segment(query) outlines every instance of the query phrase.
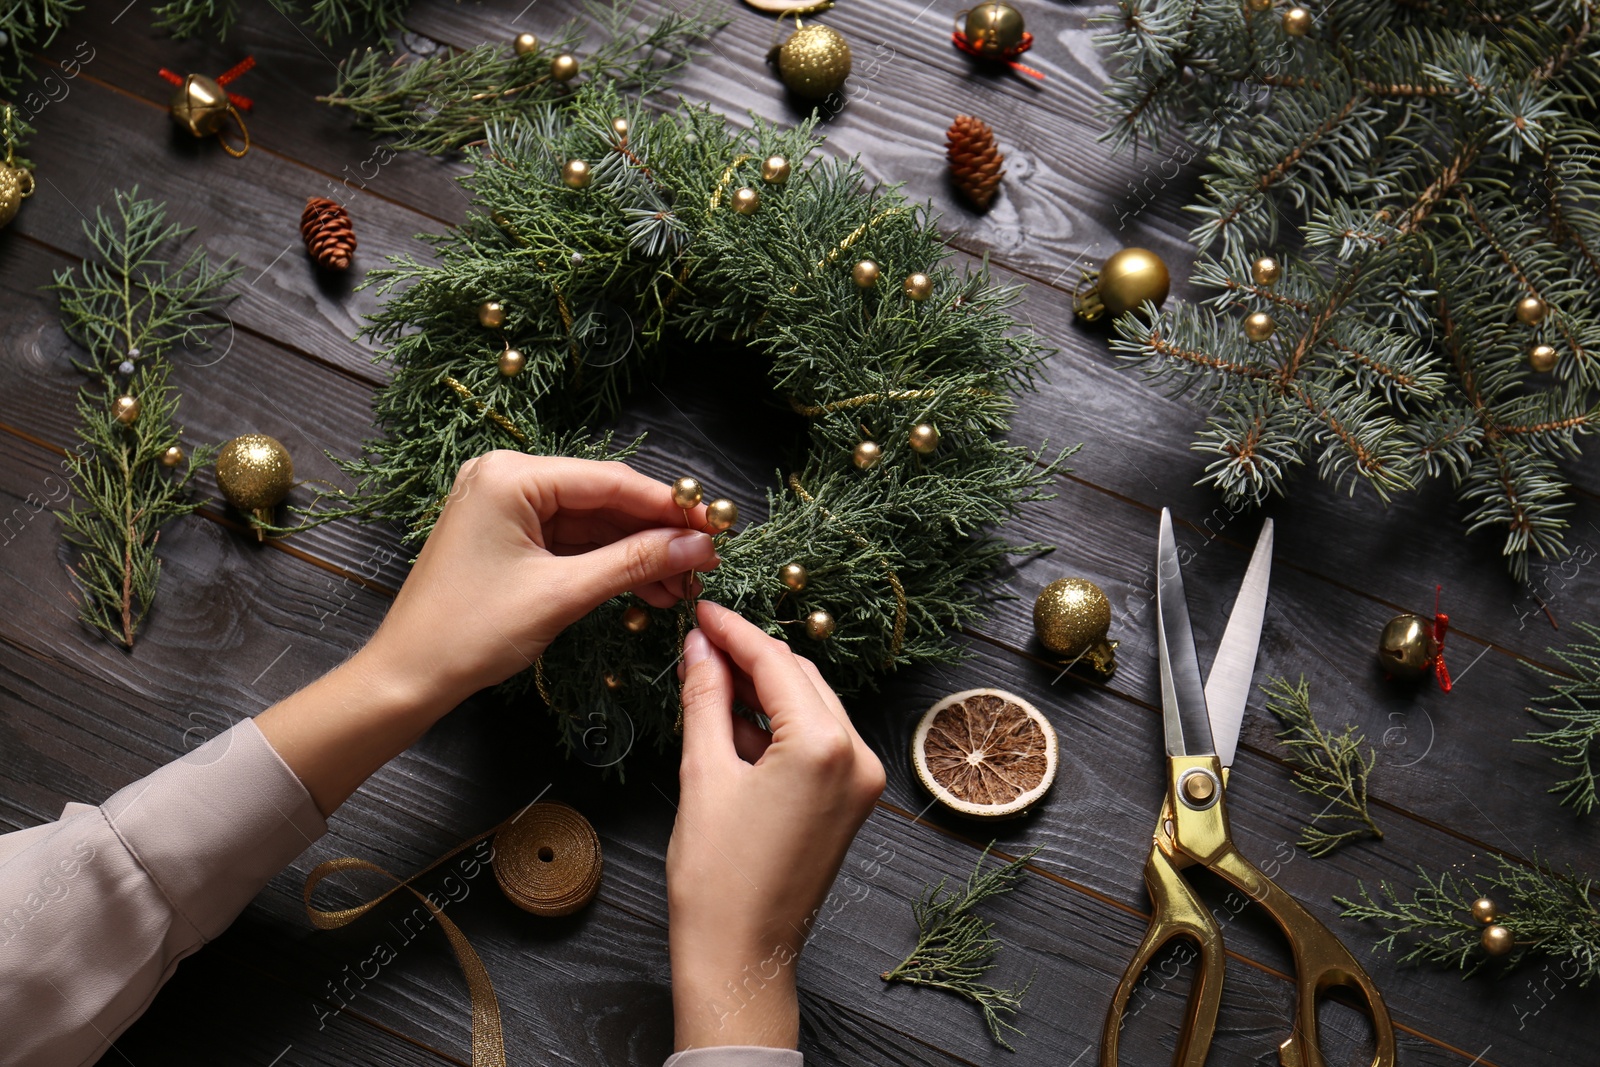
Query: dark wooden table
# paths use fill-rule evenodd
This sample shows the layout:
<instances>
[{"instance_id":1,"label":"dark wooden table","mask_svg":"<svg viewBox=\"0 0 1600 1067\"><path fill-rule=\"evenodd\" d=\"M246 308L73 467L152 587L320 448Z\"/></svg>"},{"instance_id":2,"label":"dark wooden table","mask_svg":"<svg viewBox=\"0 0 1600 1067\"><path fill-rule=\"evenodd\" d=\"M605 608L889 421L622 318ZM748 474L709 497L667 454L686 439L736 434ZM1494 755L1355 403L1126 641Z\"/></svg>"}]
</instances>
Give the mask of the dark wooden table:
<instances>
[{"instance_id":1,"label":"dark wooden table","mask_svg":"<svg viewBox=\"0 0 1600 1067\"><path fill-rule=\"evenodd\" d=\"M1202 659L1211 656L1258 524L1193 485L1204 461L1186 448L1200 415L1115 366L1103 336L1072 324L1069 293L1080 271L1127 242L1152 246L1186 274L1185 219L1196 169L1163 152L1113 158L1095 140L1103 69L1086 22L1098 7L1022 0L1046 82L976 72L946 38L957 4L848 0L825 19L850 37L857 60L847 104L826 123L831 152L858 153L869 171L939 205L955 248L1030 286L1022 319L1056 348L1045 386L1018 409L1013 441L1085 444L1051 501L1024 509L1013 532L1061 546L1053 555L1017 561L958 668L906 671L851 710L888 767L890 783L800 964L805 1051L812 1063L1094 1063L1103 1010L1147 919L1140 869L1160 788L1151 583L1157 509L1170 504L1179 516ZM256 429L284 440L304 477L340 478L323 451L351 455L369 426L369 396L385 371L353 337L375 296L318 284L296 236L303 199L346 183L365 268L464 216L459 164L386 154L313 96L332 87L335 51L255 2L226 42L173 42L151 28L147 4L92 0L49 55L65 59L87 40L95 56L36 119L39 191L0 239L0 831L53 819L67 800L96 801L317 676L361 645L403 577L393 530L343 523L262 547L215 505L163 534L163 593L136 652L125 655L75 622L58 523L28 504L49 489L73 430L76 375L46 282L85 251L80 218L134 182L244 269L227 337L214 353L177 360L188 438L213 441ZM1415 866L1482 868L1498 853L1600 870L1600 819L1580 820L1544 793L1557 774L1542 749L1510 743L1533 722L1523 710L1557 634L1533 594L1562 622L1600 614L1600 472L1592 451L1568 467L1579 486L1570 534L1582 560L1536 568L1531 592L1506 578L1494 536L1461 537L1462 508L1442 484L1383 508L1365 491L1348 498L1303 476L1291 502L1275 504L1278 555L1258 674L1306 675L1327 722L1355 721L1380 748L1372 786L1385 836L1314 861L1291 845L1314 804L1296 791L1259 702L1248 716L1232 794L1238 843L1354 948L1386 993L1407 1065L1591 1063L1597 997L1538 964L1503 980L1400 966L1330 902L1363 880L1416 884ZM442 937L428 930L375 975L365 963L378 941L398 942L400 907L335 933L313 933L298 902L307 869L350 853L408 873L545 789L585 811L603 837L607 869L598 902L577 917L548 923L518 912L481 878L450 911L480 951L500 993L511 1063L657 1063L671 1050L663 863L676 785L672 755L631 759L624 784L550 753L539 707L465 706L377 776L338 813L327 836L278 877L225 936L187 963L104 1063L427 1064L468 1060L467 991ZM1019 890L987 908L1005 945L998 978L1032 983L1014 1056L991 1043L974 1008L931 991L885 986L878 978L913 942L910 902L929 879L969 872L990 831L930 812L905 757L910 724L938 695L978 685L1004 685L1046 708L1064 745L1060 780L1041 811L998 832L1000 852L1044 846ZM754 513L787 448L748 415L761 378L677 358L658 386L641 389L618 428L655 430L638 463L657 477L692 471ZM1229 978L1211 1064L1273 1063L1291 1011L1290 961L1270 923L1248 910L1227 922ZM1028 607L1044 582L1071 573L1096 580L1116 605L1121 668L1105 686L1057 676L1032 648ZM785 121L799 116L763 63L772 21L730 3L731 23L680 81L682 92L745 123L748 110ZM217 74L250 53L260 64L237 88L255 97L254 150L242 162L172 132L157 67ZM1398 610L1428 611L1442 582L1456 692L1386 685L1372 661L1377 631ZM412 47L466 46L554 28L576 5L422 1L408 19ZM954 203L942 173L942 132L956 112L981 114L999 130L1010 171L995 209L979 218ZM1166 1063L1188 985L1152 979L1125 1039L1125 1063ZM1366 1062L1364 1023L1336 1002L1321 1013L1338 1062Z\"/></svg>"}]
</instances>

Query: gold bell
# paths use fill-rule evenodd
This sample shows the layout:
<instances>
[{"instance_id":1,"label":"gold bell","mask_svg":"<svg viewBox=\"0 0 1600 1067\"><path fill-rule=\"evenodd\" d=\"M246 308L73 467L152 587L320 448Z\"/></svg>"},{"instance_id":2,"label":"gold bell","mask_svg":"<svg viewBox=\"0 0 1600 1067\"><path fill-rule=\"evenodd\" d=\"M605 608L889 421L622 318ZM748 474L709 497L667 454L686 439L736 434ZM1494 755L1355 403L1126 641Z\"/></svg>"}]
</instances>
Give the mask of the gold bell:
<instances>
[{"instance_id":1,"label":"gold bell","mask_svg":"<svg viewBox=\"0 0 1600 1067\"><path fill-rule=\"evenodd\" d=\"M174 121L198 138L217 136L224 150L236 159L248 153L250 145L249 133L238 110L230 100L226 91L215 79L200 74L189 74L174 92L170 102L170 112ZM237 122L244 140L241 148L235 148L221 137L222 130L230 116Z\"/></svg>"},{"instance_id":2,"label":"gold bell","mask_svg":"<svg viewBox=\"0 0 1600 1067\"><path fill-rule=\"evenodd\" d=\"M1001 59L1016 53L1023 41L1024 23L1022 15L1008 4L993 2L979 5L965 13L964 32L968 43L976 54L987 59Z\"/></svg>"}]
</instances>

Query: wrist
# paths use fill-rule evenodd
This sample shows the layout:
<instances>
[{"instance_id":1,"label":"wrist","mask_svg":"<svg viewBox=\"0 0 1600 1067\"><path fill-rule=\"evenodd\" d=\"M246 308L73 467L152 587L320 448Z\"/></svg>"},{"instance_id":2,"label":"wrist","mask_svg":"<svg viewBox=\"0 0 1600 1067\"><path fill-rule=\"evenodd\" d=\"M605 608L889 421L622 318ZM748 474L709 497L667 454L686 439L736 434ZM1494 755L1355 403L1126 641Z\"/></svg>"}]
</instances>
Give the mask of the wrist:
<instances>
[{"instance_id":1,"label":"wrist","mask_svg":"<svg viewBox=\"0 0 1600 1067\"><path fill-rule=\"evenodd\" d=\"M413 721L419 730L424 730L467 698L474 691L452 682L443 671L432 669L435 665L423 658L413 655L394 654L388 642L383 641L381 630L338 669L352 682L365 688L379 705L395 717Z\"/></svg>"},{"instance_id":2,"label":"wrist","mask_svg":"<svg viewBox=\"0 0 1600 1067\"><path fill-rule=\"evenodd\" d=\"M672 985L676 1050L741 1045L790 1049L798 1047L798 1003L795 973L797 955L788 945L779 943L739 958L708 958L705 954L680 951L672 953Z\"/></svg>"}]
</instances>

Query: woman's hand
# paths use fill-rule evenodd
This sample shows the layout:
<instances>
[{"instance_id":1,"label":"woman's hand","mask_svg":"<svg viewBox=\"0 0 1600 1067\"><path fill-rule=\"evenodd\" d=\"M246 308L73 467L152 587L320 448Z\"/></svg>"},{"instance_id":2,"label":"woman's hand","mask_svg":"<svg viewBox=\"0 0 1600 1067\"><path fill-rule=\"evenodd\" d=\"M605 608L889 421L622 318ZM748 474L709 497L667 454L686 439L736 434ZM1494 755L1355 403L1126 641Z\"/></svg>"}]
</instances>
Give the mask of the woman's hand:
<instances>
[{"instance_id":1,"label":"woman's hand","mask_svg":"<svg viewBox=\"0 0 1600 1067\"><path fill-rule=\"evenodd\" d=\"M798 1038L798 1012L794 976L795 960L853 839L885 785L883 766L855 731L843 706L812 663L727 609L702 600L698 606L698 627L686 636L682 666L684 726L680 805L667 854L669 929L677 1049L743 1044L795 1048ZM731 710L735 697L771 719L771 738Z\"/></svg>"}]
</instances>

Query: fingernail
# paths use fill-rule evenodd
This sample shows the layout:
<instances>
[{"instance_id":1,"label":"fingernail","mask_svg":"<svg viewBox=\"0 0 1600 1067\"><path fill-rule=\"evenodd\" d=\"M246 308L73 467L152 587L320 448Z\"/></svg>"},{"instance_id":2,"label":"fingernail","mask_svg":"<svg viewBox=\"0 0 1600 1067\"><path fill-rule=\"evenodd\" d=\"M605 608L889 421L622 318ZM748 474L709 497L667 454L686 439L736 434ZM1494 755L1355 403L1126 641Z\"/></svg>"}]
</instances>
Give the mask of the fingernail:
<instances>
[{"instance_id":1,"label":"fingernail","mask_svg":"<svg viewBox=\"0 0 1600 1067\"><path fill-rule=\"evenodd\" d=\"M686 669L691 668L704 661L710 656L710 646L704 634L697 628L690 631L685 638L683 659Z\"/></svg>"},{"instance_id":2,"label":"fingernail","mask_svg":"<svg viewBox=\"0 0 1600 1067\"><path fill-rule=\"evenodd\" d=\"M697 564L703 564L713 552L712 538L704 533L696 531L682 534L670 542L667 548L667 560L669 568L675 571L687 570Z\"/></svg>"}]
</instances>

